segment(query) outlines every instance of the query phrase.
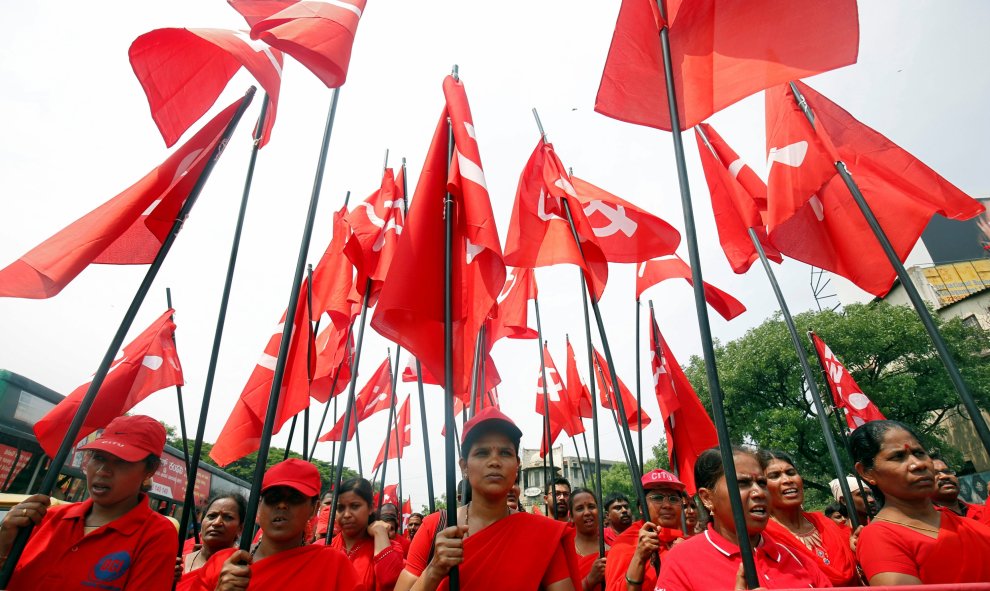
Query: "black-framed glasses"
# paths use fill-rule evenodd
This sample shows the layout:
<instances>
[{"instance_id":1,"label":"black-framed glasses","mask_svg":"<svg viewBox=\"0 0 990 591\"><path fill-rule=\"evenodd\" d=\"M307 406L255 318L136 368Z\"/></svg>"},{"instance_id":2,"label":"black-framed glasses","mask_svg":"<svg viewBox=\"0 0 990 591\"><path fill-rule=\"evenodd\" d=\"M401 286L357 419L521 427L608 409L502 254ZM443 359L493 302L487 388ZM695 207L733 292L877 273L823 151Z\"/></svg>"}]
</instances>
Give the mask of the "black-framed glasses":
<instances>
[{"instance_id":1,"label":"black-framed glasses","mask_svg":"<svg viewBox=\"0 0 990 591\"><path fill-rule=\"evenodd\" d=\"M667 494L653 493L646 496L647 500L652 503L661 504L665 501L673 505L680 505L682 498L680 494Z\"/></svg>"}]
</instances>

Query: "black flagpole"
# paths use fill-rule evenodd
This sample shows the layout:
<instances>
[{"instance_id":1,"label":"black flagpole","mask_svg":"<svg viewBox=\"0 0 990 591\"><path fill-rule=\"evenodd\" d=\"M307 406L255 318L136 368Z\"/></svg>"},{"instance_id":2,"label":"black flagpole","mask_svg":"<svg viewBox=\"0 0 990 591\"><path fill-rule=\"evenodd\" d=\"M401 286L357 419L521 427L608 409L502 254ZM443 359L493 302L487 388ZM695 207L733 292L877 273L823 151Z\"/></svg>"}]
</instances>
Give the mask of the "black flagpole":
<instances>
[{"instance_id":1,"label":"black flagpole","mask_svg":"<svg viewBox=\"0 0 990 591\"><path fill-rule=\"evenodd\" d=\"M896 273L898 278L928 333L939 356L949 375L951 381L965 407L986 451L990 455L990 430L974 400L925 303L871 209L848 170L845 163L841 160L834 163L836 169L880 244ZM811 125L814 128L814 116L804 97L793 82L789 85L795 99Z\"/></svg>"},{"instance_id":2,"label":"black flagpole","mask_svg":"<svg viewBox=\"0 0 990 591\"><path fill-rule=\"evenodd\" d=\"M193 452L190 460L179 530L180 542L177 555L181 556L184 539L184 533L188 528L195 511L195 482L202 452L202 446L212 393L222 336L244 220L266 116L270 100L266 93L262 100L259 117L253 133L253 143L236 223L220 305L211 354L205 381L204 390L197 427L196 437L193 443Z\"/></svg>"},{"instance_id":3,"label":"black flagpole","mask_svg":"<svg viewBox=\"0 0 990 591\"><path fill-rule=\"evenodd\" d=\"M308 313L307 326L308 330L307 353L307 386L311 393L313 377L313 361L312 356L315 351L315 336L318 330L319 324L319 318L317 318L314 326L312 292L313 272L313 267L311 263L307 267L308 286L307 295L307 309ZM308 454L309 444L310 410L309 404L304 410L302 459L308 461L312 457Z\"/></svg>"},{"instance_id":4,"label":"black flagpole","mask_svg":"<svg viewBox=\"0 0 990 591\"><path fill-rule=\"evenodd\" d=\"M456 427L453 408L453 398L455 394L453 383L454 372L453 363L454 358L453 343L453 260L454 206L453 196L449 191L445 194L444 207L445 234L444 281L444 374L446 435L445 440L447 515L447 525L457 526L456 479L456 464L455 449ZM454 152L454 136L451 121L448 116L448 153L447 164L449 168ZM459 591L459 568L455 566L449 570L449 588L454 591ZM454 65L452 75L455 81L459 79L458 66Z\"/></svg>"},{"instance_id":5,"label":"black flagpole","mask_svg":"<svg viewBox=\"0 0 990 591\"><path fill-rule=\"evenodd\" d=\"M176 384L176 389L180 428L181 433L186 471L187 478L194 477L196 472L192 469L190 463L191 459L189 448L182 391L181 385ZM196 545L200 543L200 537L198 525L194 520L193 527L193 534ZM170 288L166 286L166 294L167 306L169 309L173 308ZM185 540L185 532L180 530L179 534L180 542L180 553ZM178 345L173 332L173 344Z\"/></svg>"},{"instance_id":6,"label":"black flagpole","mask_svg":"<svg viewBox=\"0 0 990 591\"><path fill-rule=\"evenodd\" d=\"M379 500L377 509L380 514L383 501L387 467L389 451L392 438L393 420L396 414L395 409L397 399L396 392L398 372L392 372L393 366L391 360L390 349L388 352L389 371L392 391L390 398L390 406L386 430L385 451L381 467L381 480ZM397 348L396 367L398 366L401 348Z\"/></svg>"},{"instance_id":7,"label":"black flagpole","mask_svg":"<svg viewBox=\"0 0 990 591\"><path fill-rule=\"evenodd\" d=\"M479 360L482 354L482 341L483 335L480 330L476 339L474 355L472 366L472 372L469 389L470 395L469 411L472 418L475 413L475 409L477 401L479 369Z\"/></svg>"},{"instance_id":8,"label":"black flagpole","mask_svg":"<svg viewBox=\"0 0 990 591\"><path fill-rule=\"evenodd\" d=\"M725 418L724 399L718 375L705 295L701 264L691 198L676 98L668 27L664 25L660 30L661 47L672 134L685 226L685 235L688 249L696 307L707 377L712 403L713 419L718 437L721 457L729 490L729 496L747 587L754 588L759 585L751 544L745 524L745 517L740 494L729 432ZM657 0L660 13L665 23L667 18L666 4L665 0Z\"/></svg>"},{"instance_id":9,"label":"black flagpole","mask_svg":"<svg viewBox=\"0 0 990 591\"><path fill-rule=\"evenodd\" d=\"M300 291L303 283L303 277L319 200L330 140L340 90L339 87L333 90L308 209L286 310L285 321L278 352L254 475L244 523L254 524L257 513L263 477L266 469L272 434L274 427L286 364ZM254 527L245 527L240 542L240 550L249 551L254 533Z\"/></svg>"},{"instance_id":10,"label":"black flagpole","mask_svg":"<svg viewBox=\"0 0 990 591\"><path fill-rule=\"evenodd\" d=\"M50 496L56 485L59 474L74 446L79 432L114 359L124 340L162 264L205 184L212 170L244 112L253 98L256 89L252 86L244 96L194 186L190 192L132 300L85 394L37 492L41 494ZM33 526L20 528L6 560L0 573L0 588L5 588L33 530Z\"/></svg>"},{"instance_id":11,"label":"black flagpole","mask_svg":"<svg viewBox=\"0 0 990 591\"><path fill-rule=\"evenodd\" d=\"M542 380L543 398L544 420L544 431L547 453L545 457L549 457L550 477L549 483L552 502L552 507L551 511L554 519L558 519L555 486L553 483L556 476L556 471L553 460L552 453L553 451L552 432L550 424L547 376L544 355L544 351L546 344L543 340L542 334L541 317L539 310L538 297L534 297L535 314L537 322L541 372Z\"/></svg>"},{"instance_id":12,"label":"black flagpole","mask_svg":"<svg viewBox=\"0 0 990 591\"><path fill-rule=\"evenodd\" d=\"M613 418L613 422L617 431L625 459L628 464L632 464L628 450L622 434L622 430L614 407L615 393L608 391L609 384L607 382L599 360L595 358L595 366L597 371L597 375L601 381L602 386L605 391L606 396L612 401L609 409Z\"/></svg>"},{"instance_id":13,"label":"black flagpole","mask_svg":"<svg viewBox=\"0 0 990 591\"><path fill-rule=\"evenodd\" d=\"M639 339L640 337L640 302L637 296L635 303L635 338L636 384L636 399L638 410L637 415L638 435L638 456L641 468L641 475L645 470L645 459L643 451L642 398L641 400L641 355Z\"/></svg>"}]
</instances>

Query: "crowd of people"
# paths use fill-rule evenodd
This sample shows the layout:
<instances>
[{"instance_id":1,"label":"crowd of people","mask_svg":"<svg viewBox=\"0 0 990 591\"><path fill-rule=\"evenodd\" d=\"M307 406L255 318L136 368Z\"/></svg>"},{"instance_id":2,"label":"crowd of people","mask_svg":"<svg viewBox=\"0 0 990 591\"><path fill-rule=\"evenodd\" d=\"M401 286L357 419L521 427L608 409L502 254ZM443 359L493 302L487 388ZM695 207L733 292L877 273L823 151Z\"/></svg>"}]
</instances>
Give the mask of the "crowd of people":
<instances>
[{"instance_id":1,"label":"crowd of people","mask_svg":"<svg viewBox=\"0 0 990 591\"><path fill-rule=\"evenodd\" d=\"M163 450L166 430L156 420L142 416L119 417L83 449L89 498L82 503L51 505L49 497L34 495L12 508L0 526L0 558L5 562L19 530L34 527L7 588L12 591L63 589L220 591L279 589L397 591L447 589L455 576L461 589L543 589L548 591L639 590L676 591L747 588L738 531L746 532L760 588L779 589L990 582L990 510L959 500L959 478L941 456L928 452L911 426L888 420L867 422L850 435L850 450L858 473L847 480L855 515L848 515L840 481L829 483L836 501L821 513L804 510L805 489L799 466L785 451L732 448L743 522L738 526L720 449L708 449L696 459L693 492L673 473L658 468L643 475L644 519L635 522L636 503L620 493L609 494L601 504L593 490L573 487L563 478L552 479L545 488L546 516L527 512L519 503L519 428L495 407L478 413L464 425L459 466L467 490L452 522L445 511L410 515L403 530L396 506L377 502L370 481L358 477L341 483L335 516L329 515L333 497L325 492L318 470L309 462L291 458L268 468L262 483L255 541L247 552L237 547L248 522L244 497L230 493L209 500L202 513L199 544L189 540L180 553L175 525L151 509L145 491Z\"/></svg>"}]
</instances>

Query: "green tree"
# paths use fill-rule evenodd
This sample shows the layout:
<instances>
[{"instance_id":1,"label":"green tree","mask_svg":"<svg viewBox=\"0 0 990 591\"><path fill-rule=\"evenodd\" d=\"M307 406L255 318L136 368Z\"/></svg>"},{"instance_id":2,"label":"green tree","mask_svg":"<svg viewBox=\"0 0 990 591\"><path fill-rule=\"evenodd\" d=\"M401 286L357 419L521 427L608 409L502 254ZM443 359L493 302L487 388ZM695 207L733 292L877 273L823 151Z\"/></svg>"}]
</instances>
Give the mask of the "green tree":
<instances>
[{"instance_id":1,"label":"green tree","mask_svg":"<svg viewBox=\"0 0 990 591\"><path fill-rule=\"evenodd\" d=\"M602 482L603 498L613 493L622 493L636 506L637 493L634 488L629 466L625 463L618 463L602 472ZM662 441L651 448L652 456L645 463L645 472L660 468L669 469L669 465L666 442Z\"/></svg>"},{"instance_id":2,"label":"green tree","mask_svg":"<svg viewBox=\"0 0 990 591\"><path fill-rule=\"evenodd\" d=\"M840 359L863 390L886 416L918 427L928 447L938 447L956 461L961 454L944 441L946 419L961 403L915 311L907 306L893 306L881 301L875 303L850 305L839 311L806 312L795 316L795 323L816 375L816 381L828 408L830 395L810 341L803 335L813 328ZM820 503L825 497L827 482L835 477L810 396L805 393L804 377L785 325L778 314L726 345L716 344L716 359L725 400L726 420L734 443L749 443L792 453L808 488L823 491L812 498ZM987 332L965 326L957 319L946 321L935 319L979 407L990 408L990 365L983 356L988 346ZM705 406L711 407L703 360L694 355L685 370Z\"/></svg>"}]
</instances>

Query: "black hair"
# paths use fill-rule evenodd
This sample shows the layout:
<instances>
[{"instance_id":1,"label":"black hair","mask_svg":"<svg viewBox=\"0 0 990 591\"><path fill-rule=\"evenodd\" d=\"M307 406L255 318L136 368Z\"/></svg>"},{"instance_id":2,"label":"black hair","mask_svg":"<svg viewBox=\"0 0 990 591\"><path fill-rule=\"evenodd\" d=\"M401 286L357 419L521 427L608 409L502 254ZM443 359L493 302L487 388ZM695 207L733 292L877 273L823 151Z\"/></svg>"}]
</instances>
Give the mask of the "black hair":
<instances>
[{"instance_id":1,"label":"black hair","mask_svg":"<svg viewBox=\"0 0 990 591\"><path fill-rule=\"evenodd\" d=\"M758 453L760 460L765 466L769 466L771 461L776 460L786 462L796 469L797 469L797 465L791 456L785 452L773 449L760 449Z\"/></svg>"},{"instance_id":2,"label":"black hair","mask_svg":"<svg viewBox=\"0 0 990 591\"><path fill-rule=\"evenodd\" d=\"M698 488L713 489L719 479L724 476L724 468L719 447L713 447L702 452L697 459L695 466L695 481ZM765 469L766 463L760 455L751 449L739 446L732 446L733 455L741 454L753 456L758 462L761 469Z\"/></svg>"},{"instance_id":3,"label":"black hair","mask_svg":"<svg viewBox=\"0 0 990 591\"><path fill-rule=\"evenodd\" d=\"M398 525L399 519L399 512L398 508L395 504L391 503L384 503L379 510L379 518L384 520L382 514L386 507L391 507L395 512L395 520Z\"/></svg>"},{"instance_id":4,"label":"black hair","mask_svg":"<svg viewBox=\"0 0 990 591\"><path fill-rule=\"evenodd\" d=\"M227 492L229 493L219 493L211 497L206 504L203 511L203 517L205 520L205 514L216 501L224 499L230 499L234 501L237 507L239 521L243 524L246 517L247 507L247 502L243 495L239 493Z\"/></svg>"},{"instance_id":5,"label":"black hair","mask_svg":"<svg viewBox=\"0 0 990 591\"><path fill-rule=\"evenodd\" d=\"M628 506L629 500L623 493L619 492L613 492L606 496L603 504L605 512L609 511L611 505L618 501L624 501Z\"/></svg>"},{"instance_id":6,"label":"black hair","mask_svg":"<svg viewBox=\"0 0 990 591\"><path fill-rule=\"evenodd\" d=\"M161 465L161 460L160 456L153 454L149 454L144 460L145 468L146 472L150 472L153 473L157 471Z\"/></svg>"},{"instance_id":7,"label":"black hair","mask_svg":"<svg viewBox=\"0 0 990 591\"><path fill-rule=\"evenodd\" d=\"M575 487L571 492L568 503L568 507L571 513L573 512L574 499L580 494L587 494L591 495L597 507L598 501L597 497L593 491L583 487Z\"/></svg>"},{"instance_id":8,"label":"black hair","mask_svg":"<svg viewBox=\"0 0 990 591\"><path fill-rule=\"evenodd\" d=\"M835 513L839 513L844 517L848 518L848 511L846 505L838 503L834 503L825 507L823 514L828 517Z\"/></svg>"},{"instance_id":9,"label":"black hair","mask_svg":"<svg viewBox=\"0 0 990 591\"><path fill-rule=\"evenodd\" d=\"M409 519L412 519L413 517L417 517L422 520L424 517L421 513L415 512L410 514Z\"/></svg>"},{"instance_id":10,"label":"black hair","mask_svg":"<svg viewBox=\"0 0 990 591\"><path fill-rule=\"evenodd\" d=\"M874 467L875 460L881 448L882 442L887 432L894 429L901 429L907 432L921 444L922 439L919 434L911 427L906 424L893 420L877 420L867 422L854 430L849 437L849 446L852 459L855 464L860 464L865 472ZM881 508L886 500L883 491L875 484L870 485L874 499Z\"/></svg>"},{"instance_id":11,"label":"black hair","mask_svg":"<svg viewBox=\"0 0 990 591\"><path fill-rule=\"evenodd\" d=\"M545 484L544 489L544 494L550 494L552 488L555 492L555 487L559 484L566 485L569 491L571 490L571 485L567 479L563 477L557 476L550 481Z\"/></svg>"},{"instance_id":12,"label":"black hair","mask_svg":"<svg viewBox=\"0 0 990 591\"><path fill-rule=\"evenodd\" d=\"M348 492L352 492L367 503L369 507L373 507L373 491L371 483L366 479L358 477L349 479L342 483L339 492L339 496Z\"/></svg>"}]
</instances>

